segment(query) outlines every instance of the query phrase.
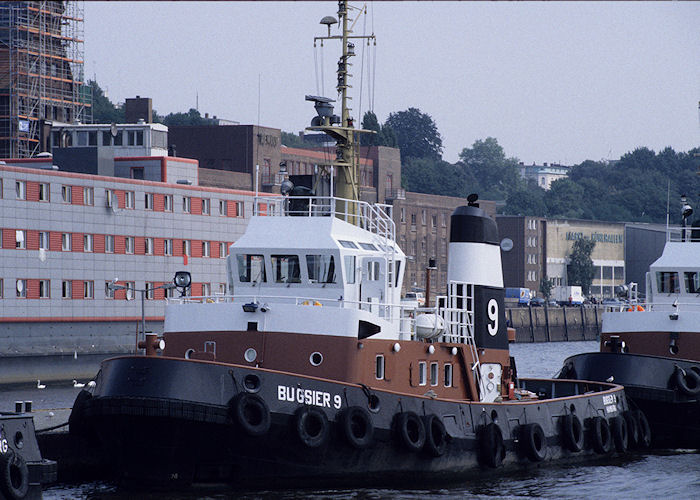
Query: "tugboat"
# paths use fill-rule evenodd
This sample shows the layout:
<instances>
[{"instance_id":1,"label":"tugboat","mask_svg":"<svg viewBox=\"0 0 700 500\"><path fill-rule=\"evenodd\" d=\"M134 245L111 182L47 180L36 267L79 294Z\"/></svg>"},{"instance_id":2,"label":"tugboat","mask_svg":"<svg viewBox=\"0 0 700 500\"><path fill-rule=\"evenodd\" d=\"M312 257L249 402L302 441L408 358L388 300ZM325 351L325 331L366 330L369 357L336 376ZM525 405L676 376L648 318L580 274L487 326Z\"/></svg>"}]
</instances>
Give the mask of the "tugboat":
<instances>
[{"instance_id":1,"label":"tugboat","mask_svg":"<svg viewBox=\"0 0 700 500\"><path fill-rule=\"evenodd\" d=\"M653 434L652 446L659 448L700 448L700 219L688 227L688 220L693 211L683 195L681 201L682 227L667 227L667 240L661 257L652 264L646 276L647 301L643 304L637 300L636 285L627 286L628 303L615 311L605 312L602 317L602 326L600 352L580 354L566 359L559 376L566 378L578 377L588 380L612 380L616 383L624 385L626 394L647 417Z\"/></svg>"},{"instance_id":2,"label":"tugboat","mask_svg":"<svg viewBox=\"0 0 700 500\"><path fill-rule=\"evenodd\" d=\"M479 206L476 194L451 215L447 290L429 308L404 308L400 303L406 259L396 240L390 206L359 201L357 135L345 100L350 59L354 54L346 1L339 1L340 36L330 36L330 26L338 21L329 16L321 22L329 26L329 38L341 40L343 52L338 65L338 92L343 96L341 117L333 114L332 99L307 95L319 115L312 120L310 130L323 131L336 141L336 160L316 178L312 188L296 185L288 178L282 183L280 196L258 197L246 233L231 248L227 258L227 280L231 296L189 297L190 273L177 272L174 282L182 296L168 300L163 336L148 335L142 346L146 355L123 356L104 360L92 390L79 393L70 420L70 433L86 436L101 446L113 467L109 468L124 482L180 486L194 483L227 482L235 487L387 484L463 478L550 462L585 461L628 449L627 417L632 418L622 386L603 382L519 379L509 353L497 224ZM316 196L312 190L328 190L330 196Z\"/></svg>"},{"instance_id":3,"label":"tugboat","mask_svg":"<svg viewBox=\"0 0 700 500\"><path fill-rule=\"evenodd\" d=\"M22 411L28 405L27 412L31 411L31 402L16 402L16 412L0 412L0 500L40 500L42 496L42 485L54 482L57 476L57 465L55 461L42 459L35 433L33 416Z\"/></svg>"}]
</instances>

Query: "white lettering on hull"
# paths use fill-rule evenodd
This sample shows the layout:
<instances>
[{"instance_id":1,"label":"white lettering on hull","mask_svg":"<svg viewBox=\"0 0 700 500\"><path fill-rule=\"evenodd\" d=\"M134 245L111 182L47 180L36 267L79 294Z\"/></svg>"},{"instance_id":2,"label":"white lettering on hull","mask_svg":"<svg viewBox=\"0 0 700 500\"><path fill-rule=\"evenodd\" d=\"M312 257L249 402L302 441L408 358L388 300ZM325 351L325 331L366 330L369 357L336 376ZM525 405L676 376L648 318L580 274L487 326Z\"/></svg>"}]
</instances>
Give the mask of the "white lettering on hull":
<instances>
[{"instance_id":1,"label":"white lettering on hull","mask_svg":"<svg viewBox=\"0 0 700 500\"><path fill-rule=\"evenodd\" d=\"M278 385L278 401L294 402L301 404L310 405L328 408L331 408L331 394L326 392ZM333 395L332 408L339 409L343 403L340 395Z\"/></svg>"}]
</instances>

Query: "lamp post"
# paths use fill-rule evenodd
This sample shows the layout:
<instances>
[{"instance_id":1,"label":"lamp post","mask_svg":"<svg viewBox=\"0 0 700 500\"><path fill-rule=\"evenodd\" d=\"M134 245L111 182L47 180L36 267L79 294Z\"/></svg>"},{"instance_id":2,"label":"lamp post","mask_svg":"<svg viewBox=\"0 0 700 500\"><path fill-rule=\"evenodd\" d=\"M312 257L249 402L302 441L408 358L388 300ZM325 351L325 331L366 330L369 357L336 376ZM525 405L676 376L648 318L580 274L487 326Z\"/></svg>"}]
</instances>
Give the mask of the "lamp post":
<instances>
[{"instance_id":1,"label":"lamp post","mask_svg":"<svg viewBox=\"0 0 700 500\"><path fill-rule=\"evenodd\" d=\"M142 327L141 336L145 339L145 297L147 292L159 289L164 289L166 290L176 288L175 283L166 283L156 287L149 287L147 283L144 289L138 289L129 287L124 285L118 285L115 280L106 286L111 290L132 290L141 293L141 323ZM138 344L138 338L137 340L137 346Z\"/></svg>"}]
</instances>

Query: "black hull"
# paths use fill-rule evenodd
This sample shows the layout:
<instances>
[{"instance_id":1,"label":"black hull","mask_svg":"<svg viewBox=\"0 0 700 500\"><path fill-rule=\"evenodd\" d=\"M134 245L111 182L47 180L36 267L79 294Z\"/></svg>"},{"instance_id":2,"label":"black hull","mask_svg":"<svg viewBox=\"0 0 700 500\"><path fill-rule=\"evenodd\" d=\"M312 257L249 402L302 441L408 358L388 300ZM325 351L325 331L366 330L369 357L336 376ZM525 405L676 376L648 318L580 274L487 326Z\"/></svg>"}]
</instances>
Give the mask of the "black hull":
<instances>
[{"instance_id":1,"label":"black hull","mask_svg":"<svg viewBox=\"0 0 700 500\"><path fill-rule=\"evenodd\" d=\"M574 452L567 450L562 440L562 418L573 412L585 426L593 416L609 417L620 415L628 409L622 388L614 385L565 381L522 381L522 385L546 398L554 393L555 399L493 403L473 403L442 400L404 394L375 391L370 388L243 366L150 357L125 357L104 361L93 396L81 392L71 415L71 432L91 438L105 453L117 480L171 486L204 482L228 483L236 487L315 485L349 486L424 483L434 480L463 479L473 475L531 466L536 462L565 463L600 458L593 448L588 430L582 451ZM401 438L399 414L413 411L424 423L427 416L436 414L446 430L445 448L437 453L427 445L412 450ZM248 391L263 399L269 409L270 425L261 436L249 435L233 415L237 395ZM342 416L349 407L367 409L374 433L367 447L351 444L341 426ZM316 447L305 444L296 425L299 413L311 408L322 411L328 422L328 436ZM493 422L502 435L505 455L489 466L488 456L494 452L484 445L483 429ZM520 437L523 427L535 423L542 427L544 444L539 456L533 459ZM257 383L251 383L250 376L257 377Z\"/></svg>"},{"instance_id":2,"label":"black hull","mask_svg":"<svg viewBox=\"0 0 700 500\"><path fill-rule=\"evenodd\" d=\"M30 414L16 413L0 413L0 500L7 498L23 498L29 500L42 498L42 485L54 482L57 476L57 465L55 461L42 459L35 433L33 418Z\"/></svg>"},{"instance_id":3,"label":"black hull","mask_svg":"<svg viewBox=\"0 0 700 500\"><path fill-rule=\"evenodd\" d=\"M576 378L598 381L605 381L613 377L614 383L623 385L627 396L646 414L652 429L652 446L658 448L675 448L700 449L700 395L690 395L683 391L677 382L677 367L687 370L700 369L700 363L687 360L680 360L654 356L619 353L586 353L566 358L560 376L564 378Z\"/></svg>"}]
</instances>

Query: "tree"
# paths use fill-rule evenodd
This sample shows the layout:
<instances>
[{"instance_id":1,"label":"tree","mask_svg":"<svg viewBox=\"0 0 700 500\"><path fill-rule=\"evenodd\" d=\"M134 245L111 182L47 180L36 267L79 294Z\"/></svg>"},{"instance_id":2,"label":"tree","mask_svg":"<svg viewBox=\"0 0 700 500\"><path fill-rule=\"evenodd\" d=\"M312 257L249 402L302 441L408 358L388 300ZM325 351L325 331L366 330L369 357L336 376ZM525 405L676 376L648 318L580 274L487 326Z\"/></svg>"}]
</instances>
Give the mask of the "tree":
<instances>
[{"instance_id":1,"label":"tree","mask_svg":"<svg viewBox=\"0 0 700 500\"><path fill-rule=\"evenodd\" d=\"M525 190L525 184L518 171L518 158L507 158L503 149L495 138L489 137L484 140L478 140L474 142L471 148L464 148L460 154L460 163L466 173L470 173L477 181L482 190L480 197L488 199L505 199L510 193Z\"/></svg>"},{"instance_id":2,"label":"tree","mask_svg":"<svg viewBox=\"0 0 700 500\"><path fill-rule=\"evenodd\" d=\"M289 132L281 131L281 143L287 147L302 148L309 148L309 144L305 143L303 139L298 135Z\"/></svg>"},{"instance_id":3,"label":"tree","mask_svg":"<svg viewBox=\"0 0 700 500\"><path fill-rule=\"evenodd\" d=\"M544 199L544 190L536 185L528 188L511 192L506 199L506 205L504 211L505 215L519 215L538 216L543 217L547 215L547 208Z\"/></svg>"},{"instance_id":4,"label":"tree","mask_svg":"<svg viewBox=\"0 0 700 500\"><path fill-rule=\"evenodd\" d=\"M422 113L416 108L409 108L408 110L389 114L384 126L392 130L396 137L402 160L406 158L427 158L435 160L440 160L442 156L443 145L441 136L433 119L427 114Z\"/></svg>"},{"instance_id":5,"label":"tree","mask_svg":"<svg viewBox=\"0 0 700 500\"><path fill-rule=\"evenodd\" d=\"M574 242L572 252L569 257L569 264L567 267L568 284L581 286L583 294L588 296L595 271L591 255L595 245L595 241L587 239L579 239Z\"/></svg>"},{"instance_id":6,"label":"tree","mask_svg":"<svg viewBox=\"0 0 700 500\"><path fill-rule=\"evenodd\" d=\"M581 218L583 214L584 198L584 192L580 185L566 177L552 182L550 189L545 194L545 202L547 206L547 212L550 217Z\"/></svg>"},{"instance_id":7,"label":"tree","mask_svg":"<svg viewBox=\"0 0 700 500\"><path fill-rule=\"evenodd\" d=\"M171 113L164 117L163 122L167 127L176 126L183 126L206 125L208 120L204 119L200 114L198 110L191 107L187 113L177 112L179 113Z\"/></svg>"},{"instance_id":8,"label":"tree","mask_svg":"<svg viewBox=\"0 0 700 500\"><path fill-rule=\"evenodd\" d=\"M540 281L539 290L547 301L550 297L554 285L552 280L542 277Z\"/></svg>"},{"instance_id":9,"label":"tree","mask_svg":"<svg viewBox=\"0 0 700 500\"><path fill-rule=\"evenodd\" d=\"M95 80L89 80L88 82L92 95L92 107L93 123L122 123L125 121L124 108L115 106L104 94L104 92Z\"/></svg>"},{"instance_id":10,"label":"tree","mask_svg":"<svg viewBox=\"0 0 700 500\"><path fill-rule=\"evenodd\" d=\"M373 134L361 134L360 139L360 144L364 146L380 146L397 147L398 145L396 137L392 129L388 126L380 124L374 112L372 111L367 111L364 115L361 125L363 129L377 132Z\"/></svg>"}]
</instances>

